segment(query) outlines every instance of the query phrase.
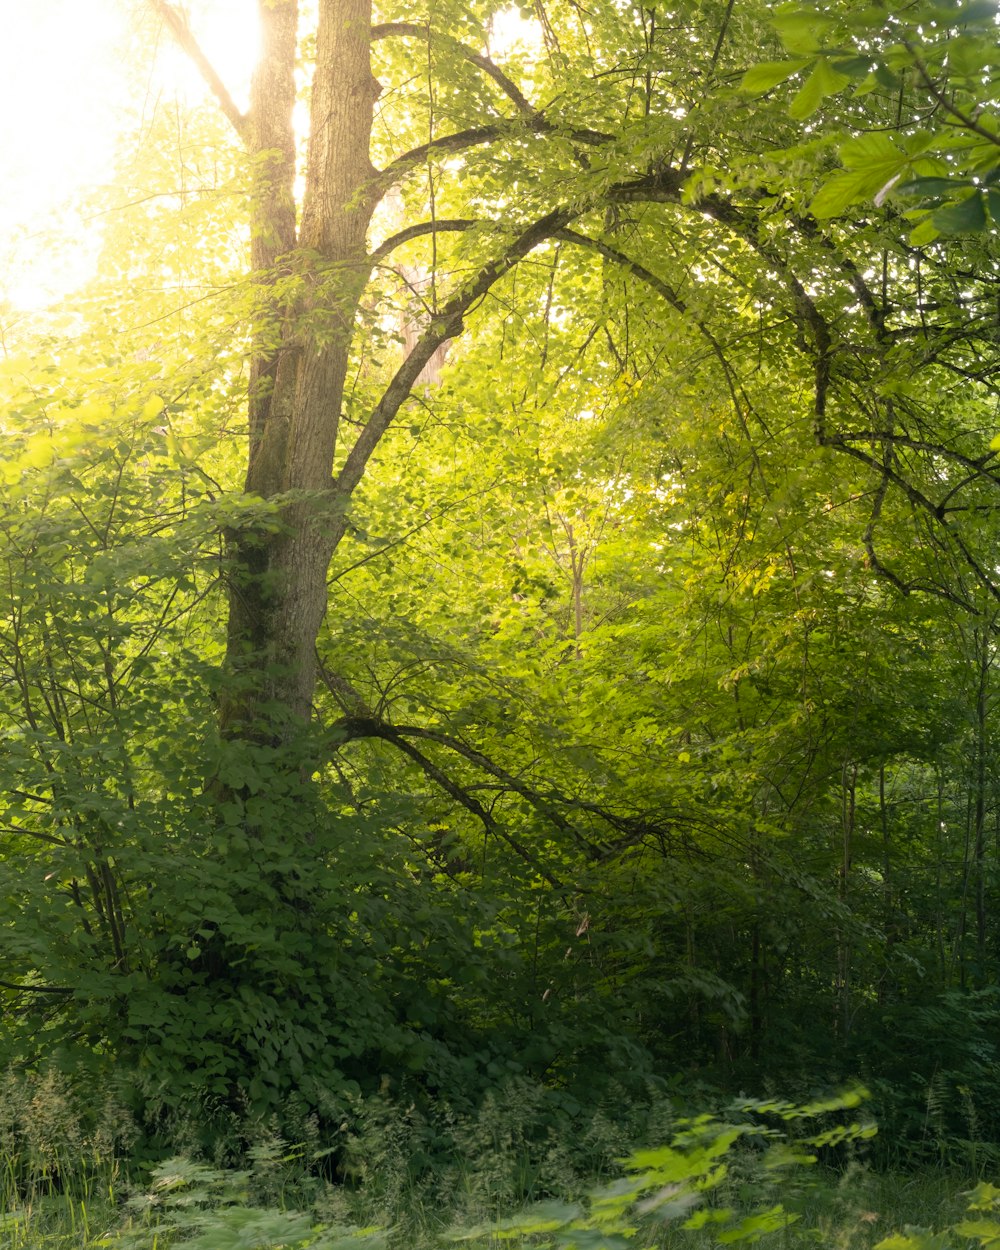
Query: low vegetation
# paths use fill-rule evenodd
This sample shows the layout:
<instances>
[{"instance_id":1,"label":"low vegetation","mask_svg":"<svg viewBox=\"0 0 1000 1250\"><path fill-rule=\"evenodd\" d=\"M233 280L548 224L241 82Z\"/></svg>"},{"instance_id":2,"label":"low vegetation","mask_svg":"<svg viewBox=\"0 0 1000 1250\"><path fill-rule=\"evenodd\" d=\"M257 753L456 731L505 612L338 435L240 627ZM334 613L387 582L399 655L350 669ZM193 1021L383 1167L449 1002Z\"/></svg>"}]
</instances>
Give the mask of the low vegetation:
<instances>
[{"instance_id":1,"label":"low vegetation","mask_svg":"<svg viewBox=\"0 0 1000 1250\"><path fill-rule=\"evenodd\" d=\"M489 1102L475 1118L442 1113L434 1127L413 1112L382 1102L359 1109L331 1146L315 1136L294 1146L259 1124L251 1141L246 1126L218 1151L232 1158L211 1163L184 1156L142 1160L129 1117L109 1096L98 1115L52 1075L43 1080L7 1079L1 1104L3 1245L14 1250L165 1250L173 1245L195 1250L424 1250L550 1247L554 1250L619 1250L671 1247L699 1250L730 1244L837 1247L843 1250L930 1250L973 1243L991 1246L1000 1216L1000 1189L943 1167L909 1172L874 1170L869 1163L877 1126L868 1118L865 1090L799 1105L776 1099L738 1099L716 1113L682 1116L669 1100L652 1099L642 1115L660 1142L619 1154L624 1136L636 1130L637 1108L616 1123L609 1108L577 1123L575 1137L553 1131L540 1136L527 1089L513 1087Z\"/></svg>"},{"instance_id":2,"label":"low vegetation","mask_svg":"<svg viewBox=\"0 0 1000 1250\"><path fill-rule=\"evenodd\" d=\"M100 261L81 289L47 310L0 305L0 1155L2 1246L224 1250L712 1247L738 1243L893 1250L1000 1244L1000 437L1000 144L994 0L914 0L909 4L587 0L259 0L260 62L243 100L198 43L216 3L131 3L115 169L85 208ZM168 48L189 59L207 97L153 90Z\"/></svg>"}]
</instances>

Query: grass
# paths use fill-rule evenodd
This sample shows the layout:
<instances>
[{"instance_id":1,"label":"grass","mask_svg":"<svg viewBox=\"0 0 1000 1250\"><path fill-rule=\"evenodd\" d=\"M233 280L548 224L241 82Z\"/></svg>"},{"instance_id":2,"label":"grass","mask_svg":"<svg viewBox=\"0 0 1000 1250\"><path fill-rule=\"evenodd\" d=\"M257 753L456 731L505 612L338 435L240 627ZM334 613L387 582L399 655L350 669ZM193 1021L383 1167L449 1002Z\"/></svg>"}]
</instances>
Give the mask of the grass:
<instances>
[{"instance_id":1,"label":"grass","mask_svg":"<svg viewBox=\"0 0 1000 1250\"><path fill-rule=\"evenodd\" d=\"M23 1195L4 1188L0 1243L7 1250L160 1250L182 1244L189 1250L376 1250L443 1250L456 1245L448 1213L425 1206L409 1213L396 1231L382 1234L343 1222L344 1207L361 1207L358 1196L320 1190L306 1211L251 1204L247 1172L227 1172L180 1160L161 1167L153 1183L143 1192L114 1187L122 1178L109 1172L96 1187L92 1168L78 1190L75 1180L60 1191ZM760 1240L783 1250L820 1246L833 1250L868 1250L892 1232L910 1225L939 1228L955 1223L965 1209L959 1191L969 1183L940 1172L882 1175L853 1166L844 1173L816 1172L804 1193L790 1186L784 1205L800 1218ZM719 1244L710 1226L698 1231L681 1231L675 1222L653 1236L625 1240L624 1245L706 1250ZM492 1233L465 1229L462 1243L470 1250L497 1250L502 1245L515 1250L549 1243L547 1237L509 1230L502 1243Z\"/></svg>"},{"instance_id":2,"label":"grass","mask_svg":"<svg viewBox=\"0 0 1000 1250\"><path fill-rule=\"evenodd\" d=\"M135 1162L135 1130L110 1095L103 1106L81 1106L68 1086L53 1076L0 1080L0 1249L9 1250L328 1250L444 1250L448 1247L489 1250L576 1246L583 1250L708 1250L722 1244L757 1243L783 1250L820 1246L834 1250L867 1250L908 1225L939 1230L955 1225L966 1209L970 1179L939 1169L881 1174L863 1165L863 1126L844 1124L849 1101L820 1113L783 1103L757 1104L748 1113L670 1122L664 1108L645 1109L648 1139L672 1143L620 1165L630 1146L628 1119L600 1113L574 1131L541 1131L534 1091L516 1086L500 1092L473 1117L444 1116L435 1128L413 1111L374 1101L362 1107L337 1139L338 1179L334 1184L320 1174L332 1151L315 1130L296 1148L263 1127L237 1168L182 1156L144 1169ZM802 1156L831 1142L842 1153L836 1170L803 1165ZM1000 1209L1000 1194L979 1186L980 1212L993 1219ZM934 1243L912 1232L894 1240L895 1250L922 1250Z\"/></svg>"}]
</instances>

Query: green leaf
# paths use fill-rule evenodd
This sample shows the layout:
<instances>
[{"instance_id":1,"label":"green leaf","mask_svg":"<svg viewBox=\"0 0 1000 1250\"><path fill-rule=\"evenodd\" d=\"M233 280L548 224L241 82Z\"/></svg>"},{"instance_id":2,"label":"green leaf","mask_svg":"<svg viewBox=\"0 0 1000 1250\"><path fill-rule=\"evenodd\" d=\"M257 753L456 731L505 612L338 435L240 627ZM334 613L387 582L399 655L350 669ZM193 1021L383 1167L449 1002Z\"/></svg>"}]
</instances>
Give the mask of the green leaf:
<instances>
[{"instance_id":1,"label":"green leaf","mask_svg":"<svg viewBox=\"0 0 1000 1250\"><path fill-rule=\"evenodd\" d=\"M850 139L841 144L839 151L840 160L846 169L857 170L869 170L877 167L881 169L888 166L894 167L903 158L893 139L884 134L869 134Z\"/></svg>"},{"instance_id":2,"label":"green leaf","mask_svg":"<svg viewBox=\"0 0 1000 1250\"><path fill-rule=\"evenodd\" d=\"M995 28L997 13L997 6L990 0L970 0L970 3L961 6L954 12L948 14L949 24L978 25L990 28Z\"/></svg>"},{"instance_id":3,"label":"green leaf","mask_svg":"<svg viewBox=\"0 0 1000 1250\"><path fill-rule=\"evenodd\" d=\"M850 83L848 75L836 71L828 60L820 59L809 77L793 99L789 107L789 115L800 120L812 115L826 97L840 91Z\"/></svg>"},{"instance_id":4,"label":"green leaf","mask_svg":"<svg viewBox=\"0 0 1000 1250\"><path fill-rule=\"evenodd\" d=\"M819 219L826 219L842 215L848 208L866 199L865 190L869 180L854 170L833 175L824 185L813 199L809 207L810 214Z\"/></svg>"},{"instance_id":5,"label":"green leaf","mask_svg":"<svg viewBox=\"0 0 1000 1250\"><path fill-rule=\"evenodd\" d=\"M845 75L852 79L862 80L866 78L872 67L872 59L867 56L854 56L850 57L839 57L831 59L831 64L836 71Z\"/></svg>"},{"instance_id":6,"label":"green leaf","mask_svg":"<svg viewBox=\"0 0 1000 1250\"><path fill-rule=\"evenodd\" d=\"M985 1247L1000 1245L1000 1224L997 1220L980 1217L973 1219L967 1219L955 1224L954 1229L960 1236L978 1239Z\"/></svg>"},{"instance_id":7,"label":"green leaf","mask_svg":"<svg viewBox=\"0 0 1000 1250\"><path fill-rule=\"evenodd\" d=\"M963 233L980 232L986 228L987 218L983 195L977 190L971 196L959 202L946 205L933 213L931 220L938 231L945 235L955 235Z\"/></svg>"},{"instance_id":8,"label":"green leaf","mask_svg":"<svg viewBox=\"0 0 1000 1250\"><path fill-rule=\"evenodd\" d=\"M845 142L840 149L840 156L846 171L832 176L813 199L809 209L815 217L823 219L839 215L852 205L872 200L887 189L902 170L906 168L911 158L910 154L901 152L887 135L878 134L862 136Z\"/></svg>"},{"instance_id":9,"label":"green leaf","mask_svg":"<svg viewBox=\"0 0 1000 1250\"><path fill-rule=\"evenodd\" d=\"M907 1226L905 1233L894 1233L877 1243L872 1250L949 1250L951 1239L948 1233L933 1233L927 1230Z\"/></svg>"},{"instance_id":10,"label":"green leaf","mask_svg":"<svg viewBox=\"0 0 1000 1250\"><path fill-rule=\"evenodd\" d=\"M909 238L911 244L918 247L931 242L940 237L940 232L934 224L930 216L926 216L911 232Z\"/></svg>"},{"instance_id":11,"label":"green leaf","mask_svg":"<svg viewBox=\"0 0 1000 1250\"><path fill-rule=\"evenodd\" d=\"M794 4L787 4L780 7L771 19L771 23L785 46L790 52L801 54L820 51L822 37L834 27L834 21L831 17L817 12L815 8L803 8Z\"/></svg>"},{"instance_id":12,"label":"green leaf","mask_svg":"<svg viewBox=\"0 0 1000 1250\"><path fill-rule=\"evenodd\" d=\"M876 80L880 86L888 90L896 90L900 83L900 77L889 66L879 63L873 72Z\"/></svg>"},{"instance_id":13,"label":"green leaf","mask_svg":"<svg viewBox=\"0 0 1000 1250\"><path fill-rule=\"evenodd\" d=\"M574 1250L628 1250L635 1245L633 1241L614 1234L606 1234L597 1229L589 1228L574 1229L567 1234L564 1244Z\"/></svg>"},{"instance_id":14,"label":"green leaf","mask_svg":"<svg viewBox=\"0 0 1000 1250\"><path fill-rule=\"evenodd\" d=\"M965 36L961 36L948 42L947 54L949 70L965 76L979 73L990 61L991 54L995 51L992 39L988 45L984 40Z\"/></svg>"},{"instance_id":15,"label":"green leaf","mask_svg":"<svg viewBox=\"0 0 1000 1250\"><path fill-rule=\"evenodd\" d=\"M873 73L869 73L858 85L853 94L855 98L862 97L869 94L873 91L880 85L877 76Z\"/></svg>"},{"instance_id":16,"label":"green leaf","mask_svg":"<svg viewBox=\"0 0 1000 1250\"><path fill-rule=\"evenodd\" d=\"M525 1235L554 1231L580 1217L582 1208L577 1204L569 1204L556 1201L537 1203L516 1216L508 1218L495 1225L495 1231L514 1232Z\"/></svg>"},{"instance_id":17,"label":"green leaf","mask_svg":"<svg viewBox=\"0 0 1000 1250\"><path fill-rule=\"evenodd\" d=\"M987 1181L981 1181L967 1194L969 1210L992 1210L1000 1197L1000 1188ZM990 445L991 449L1000 449L1000 436L996 436Z\"/></svg>"},{"instance_id":18,"label":"green leaf","mask_svg":"<svg viewBox=\"0 0 1000 1250\"><path fill-rule=\"evenodd\" d=\"M952 197L962 190L968 189L975 185L964 179L954 179L935 177L919 177L898 184L895 189L897 193L925 198Z\"/></svg>"},{"instance_id":19,"label":"green leaf","mask_svg":"<svg viewBox=\"0 0 1000 1250\"><path fill-rule=\"evenodd\" d=\"M786 1212L780 1203L770 1209L747 1216L734 1227L717 1233L716 1240L721 1244L730 1244L743 1241L754 1242L766 1235L786 1228L798 1219L798 1215Z\"/></svg>"},{"instance_id":20,"label":"green leaf","mask_svg":"<svg viewBox=\"0 0 1000 1250\"><path fill-rule=\"evenodd\" d=\"M800 71L811 63L812 58L799 58L799 59L762 63L753 67L746 72L740 86L740 90L752 94L760 94L773 88Z\"/></svg>"}]
</instances>

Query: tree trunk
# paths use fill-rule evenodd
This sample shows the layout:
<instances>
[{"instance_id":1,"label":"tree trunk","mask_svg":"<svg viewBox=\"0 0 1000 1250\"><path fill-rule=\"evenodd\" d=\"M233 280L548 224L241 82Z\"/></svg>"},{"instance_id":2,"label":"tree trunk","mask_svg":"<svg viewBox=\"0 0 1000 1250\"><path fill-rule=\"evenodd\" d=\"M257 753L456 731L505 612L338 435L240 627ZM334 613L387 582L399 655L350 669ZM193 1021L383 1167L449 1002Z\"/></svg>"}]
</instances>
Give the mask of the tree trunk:
<instances>
[{"instance_id":1,"label":"tree trunk","mask_svg":"<svg viewBox=\"0 0 1000 1250\"><path fill-rule=\"evenodd\" d=\"M856 793L858 769L857 763L845 761L842 766L841 800L840 863L838 873L838 893L841 904L846 908L849 900L856 808ZM836 1006L835 1031L839 1037L846 1038L851 1030L851 950L850 937L844 926L838 925L836 934L837 938Z\"/></svg>"},{"instance_id":2,"label":"tree trunk","mask_svg":"<svg viewBox=\"0 0 1000 1250\"><path fill-rule=\"evenodd\" d=\"M976 931L976 981L979 986L985 984L986 942L985 836L988 736L988 696L990 669L992 658L987 631L976 629L973 634L978 646L978 679L976 692L974 842Z\"/></svg>"},{"instance_id":3,"label":"tree trunk","mask_svg":"<svg viewBox=\"0 0 1000 1250\"><path fill-rule=\"evenodd\" d=\"M249 459L245 493L267 500L290 495L265 528L252 524L234 534L226 665L235 679L222 697L222 732L272 744L290 740L308 723L315 681L314 644L327 606L326 571L344 528L344 499L334 486L332 471L355 315L368 274L366 235L377 198L369 152L374 103L380 90L369 65L370 0L321 0L311 103L311 126L301 226L296 234L294 219L294 134L292 126L297 25L297 0L260 0L265 50L254 84L247 130L257 181L251 226L254 268L265 298L253 347ZM304 293L291 305L266 297L280 273L299 275Z\"/></svg>"}]
</instances>

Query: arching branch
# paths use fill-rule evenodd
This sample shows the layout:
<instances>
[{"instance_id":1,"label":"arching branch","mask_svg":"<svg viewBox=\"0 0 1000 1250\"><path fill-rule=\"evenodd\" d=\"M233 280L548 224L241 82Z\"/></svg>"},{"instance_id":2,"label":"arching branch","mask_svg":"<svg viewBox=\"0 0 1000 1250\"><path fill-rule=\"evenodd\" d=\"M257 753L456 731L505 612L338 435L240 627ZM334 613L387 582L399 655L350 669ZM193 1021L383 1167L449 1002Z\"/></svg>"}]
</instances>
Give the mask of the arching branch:
<instances>
[{"instance_id":1,"label":"arching branch","mask_svg":"<svg viewBox=\"0 0 1000 1250\"><path fill-rule=\"evenodd\" d=\"M968 608L967 600L946 588L926 583L908 583L881 564L874 549L874 534L885 493L890 486L899 491L913 509L938 528L942 541L995 601L1000 601L1000 584L987 564L977 556L963 536L948 521L947 513L958 509L946 506L960 487L950 490L942 504L934 500L881 452L889 445L909 446L922 454L945 456L968 471L967 483L977 478L997 482L984 460L906 436L895 430L880 432L874 429L848 432L830 430L827 423L827 401L834 379L834 339L823 311L787 259L762 235L757 212L718 195L705 195L690 207L709 217L738 237L780 275L790 295L793 315L811 349L815 369L814 435L818 444L848 455L878 476L877 504L863 538L871 566L901 591L920 589ZM879 344L886 341L885 316L854 263L842 257L832 243L810 222L789 218L790 224L806 239L823 247L848 281ZM609 191L610 202L638 203L649 202L682 205L683 178L678 170L666 169L647 177L623 182ZM622 263L657 290L679 311L683 311L683 303L672 289L627 256ZM592 240L585 242L613 258L605 245ZM568 238L573 232L563 231L561 237Z\"/></svg>"},{"instance_id":2,"label":"arching branch","mask_svg":"<svg viewBox=\"0 0 1000 1250\"><path fill-rule=\"evenodd\" d=\"M552 237L572 220L579 210L556 209L528 227L510 244L502 257L484 267L475 278L449 300L427 328L395 374L356 440L342 468L331 484L332 490L346 501L360 482L369 459L402 405L407 400L422 370L440 346L461 333L465 314L486 295L492 286L536 247Z\"/></svg>"},{"instance_id":3,"label":"arching branch","mask_svg":"<svg viewBox=\"0 0 1000 1250\"><path fill-rule=\"evenodd\" d=\"M598 857L603 850L589 842L575 829L551 800L525 784L480 752L456 738L438 731L417 726L394 726L394 732L401 738L420 738L437 743L472 763L481 770L501 782L506 789L521 796L540 815L561 831L571 837L588 856Z\"/></svg>"},{"instance_id":4,"label":"arching branch","mask_svg":"<svg viewBox=\"0 0 1000 1250\"><path fill-rule=\"evenodd\" d=\"M476 817L487 831L508 845L544 880L556 890L562 891L564 887L555 875L549 871L529 849L498 822L494 816L473 796L452 780L443 770L412 744L387 727L381 735L417 763L424 773L452 798Z\"/></svg>"},{"instance_id":5,"label":"arching branch","mask_svg":"<svg viewBox=\"0 0 1000 1250\"><path fill-rule=\"evenodd\" d=\"M522 847L518 846L470 794L468 789L459 786L412 744L411 739L425 740L442 747L465 760L475 768L496 780L500 791L518 795L543 819L571 839L593 863L605 862L649 836L664 837L665 827L646 817L617 813L601 804L567 797L551 790L543 792L523 781L482 752L455 736L430 727L392 724L371 709L351 682L325 665L317 650L317 668L322 680L344 714L331 728L332 741L338 746L355 740L378 739L391 743L415 760L432 780L477 817L488 831L494 832L537 868L537 864ZM581 834L566 813L585 813L597 819L618 835L613 841L592 841Z\"/></svg>"},{"instance_id":6,"label":"arching branch","mask_svg":"<svg viewBox=\"0 0 1000 1250\"><path fill-rule=\"evenodd\" d=\"M558 233L554 238L596 251L604 258L618 265L641 280L663 298L672 308L686 317L690 316L686 302L666 281L624 253L604 242L565 228ZM700 317L690 317L697 329L707 341L712 352L720 364L735 407L740 410L739 395L740 385L720 342Z\"/></svg>"},{"instance_id":7,"label":"arching branch","mask_svg":"<svg viewBox=\"0 0 1000 1250\"><path fill-rule=\"evenodd\" d=\"M497 124L475 127L437 138L408 151L390 162L378 175L375 181L375 191L382 193L412 169L425 163L430 156L440 154L453 154L492 142L508 132L509 124Z\"/></svg>"},{"instance_id":8,"label":"arching branch","mask_svg":"<svg viewBox=\"0 0 1000 1250\"><path fill-rule=\"evenodd\" d=\"M466 231L484 224L474 219L437 219L439 220L417 223L398 232L385 240L370 253L370 259L373 265L400 246L414 238L437 233Z\"/></svg>"},{"instance_id":9,"label":"arching branch","mask_svg":"<svg viewBox=\"0 0 1000 1250\"><path fill-rule=\"evenodd\" d=\"M524 116L534 116L538 113L516 85L490 58L475 51L459 40L434 31L429 25L400 21L374 25L371 30L372 41L376 41L391 37L413 37L433 43L439 41L459 52L465 59L488 75L514 103Z\"/></svg>"},{"instance_id":10,"label":"arching branch","mask_svg":"<svg viewBox=\"0 0 1000 1250\"><path fill-rule=\"evenodd\" d=\"M332 727L336 745L358 740L375 739L389 743L414 760L432 781L479 820L485 829L507 843L555 888L561 885L526 847L512 836L478 800L414 745L411 739L421 739L441 746L465 759L481 771L497 779L499 791L519 795L548 823L572 840L593 864L605 863L650 836L662 841L667 832L667 826L647 817L617 813L600 804L541 792L521 781L481 752L457 738L433 729L409 725L394 725L363 709L363 700L350 684L323 668L322 676L338 703L352 709ZM565 813L586 813L604 824L618 835L613 841L591 842L580 833Z\"/></svg>"},{"instance_id":11,"label":"arching branch","mask_svg":"<svg viewBox=\"0 0 1000 1250\"><path fill-rule=\"evenodd\" d=\"M428 778L460 805L476 817L486 831L507 844L551 886L561 892L563 885L519 839L509 832L477 798L457 783L442 768L406 739L415 735L412 730L404 732L387 722L371 714L355 714L341 720L335 727L338 743L359 739L378 739L390 743L416 763ZM364 702L347 681L337 678L323 667L320 674L339 702L347 701L359 711Z\"/></svg>"},{"instance_id":12,"label":"arching branch","mask_svg":"<svg viewBox=\"0 0 1000 1250\"><path fill-rule=\"evenodd\" d=\"M563 128L549 121L542 114L534 114L524 122L508 121L468 129L434 139L411 150L394 159L379 174L375 182L375 190L382 193L408 172L422 164L432 155L457 153L490 143L509 135L522 134L527 130L536 134L561 134L571 141L588 146L600 146L611 142L615 136L586 128Z\"/></svg>"}]
</instances>

